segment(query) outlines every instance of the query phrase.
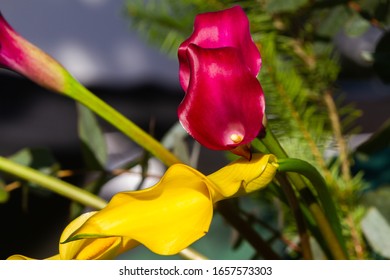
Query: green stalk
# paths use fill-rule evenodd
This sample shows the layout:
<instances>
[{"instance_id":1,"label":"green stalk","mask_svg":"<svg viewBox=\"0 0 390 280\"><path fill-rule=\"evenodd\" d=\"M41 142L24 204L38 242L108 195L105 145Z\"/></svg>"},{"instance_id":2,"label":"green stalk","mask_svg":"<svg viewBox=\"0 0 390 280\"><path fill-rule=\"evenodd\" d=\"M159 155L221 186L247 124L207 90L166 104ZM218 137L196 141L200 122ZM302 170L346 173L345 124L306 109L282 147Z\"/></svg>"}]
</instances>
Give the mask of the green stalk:
<instances>
[{"instance_id":1,"label":"green stalk","mask_svg":"<svg viewBox=\"0 0 390 280\"><path fill-rule=\"evenodd\" d=\"M101 117L126 135L139 145L147 150L157 158L161 160L167 166L180 162L180 160L168 150L158 141L151 136L131 121L116 110L100 99L69 75L69 82L62 93L71 98L79 102L90 109L95 113Z\"/></svg>"},{"instance_id":2,"label":"green stalk","mask_svg":"<svg viewBox=\"0 0 390 280\"><path fill-rule=\"evenodd\" d=\"M300 174L306 177L312 184L316 190L321 203L323 207L327 212L327 217L329 217L331 224L338 227L337 232L341 232L340 223L334 203L328 190L328 188L324 179L318 171L317 169L307 162L299 159L288 158L286 159L281 159L278 161L279 165L279 171L286 172L295 172Z\"/></svg>"},{"instance_id":3,"label":"green stalk","mask_svg":"<svg viewBox=\"0 0 390 280\"><path fill-rule=\"evenodd\" d=\"M313 259L313 256L310 243L310 235L305 222L304 215L301 209L298 199L290 182L285 174L278 173L276 177L282 188L294 217L296 222L298 234L300 238L301 247L302 253L303 258L307 260Z\"/></svg>"},{"instance_id":4,"label":"green stalk","mask_svg":"<svg viewBox=\"0 0 390 280\"><path fill-rule=\"evenodd\" d=\"M84 205L92 207L96 209L103 209L106 205L106 201L99 197L94 195L87 191L77 187L59 179L42 173L32 168L18 164L4 157L0 157L0 170L20 178L37 184L47 189L70 199L80 203Z\"/></svg>"},{"instance_id":5,"label":"green stalk","mask_svg":"<svg viewBox=\"0 0 390 280\"><path fill-rule=\"evenodd\" d=\"M346 259L346 251L340 225L334 205L329 195L327 196L327 187L325 183L325 191L322 182L316 188L322 188L318 194L321 196L322 205L330 216L331 217L332 225L320 206L315 200L304 200L308 205L308 207L314 218L323 236L335 259ZM261 141L270 152L277 156L280 162L288 158L288 156L270 129L268 129L266 135ZM288 171L287 175L293 184L300 193L306 193L311 192L306 183L300 175L296 173L289 173L291 172L296 172L291 170L286 170L288 166L283 171ZM313 183L319 183L321 180L317 178ZM310 170L314 169L319 174L315 168L311 166ZM323 181L322 176L320 177Z\"/></svg>"},{"instance_id":6,"label":"green stalk","mask_svg":"<svg viewBox=\"0 0 390 280\"><path fill-rule=\"evenodd\" d=\"M326 217L318 204L314 203L314 199L309 199L309 209L315 212L317 222L322 221L318 225L323 233L326 241L331 251L336 259L346 259L345 248L340 244L344 244L340 223L335 206L329 193L325 181L319 172L310 164L302 160L298 159L287 158L278 160L279 166L279 171L284 172L295 172L303 175L309 180L316 190L321 203L326 212ZM308 190L307 186L299 186L297 188L299 192L307 192Z\"/></svg>"},{"instance_id":7,"label":"green stalk","mask_svg":"<svg viewBox=\"0 0 390 280\"><path fill-rule=\"evenodd\" d=\"M277 174L276 178L279 183L282 190L287 200L286 201L291 209L295 219L300 240L302 252L303 259L313 259L313 257L310 242L310 234L304 219L304 214L299 204L298 198L290 182L287 178L287 174ZM271 153L265 145L259 139L255 139L252 143L253 146L257 151L265 153ZM278 145L279 148L273 150L279 151L279 155L284 155L280 151L284 152L282 148L276 140L273 146Z\"/></svg>"}]
</instances>

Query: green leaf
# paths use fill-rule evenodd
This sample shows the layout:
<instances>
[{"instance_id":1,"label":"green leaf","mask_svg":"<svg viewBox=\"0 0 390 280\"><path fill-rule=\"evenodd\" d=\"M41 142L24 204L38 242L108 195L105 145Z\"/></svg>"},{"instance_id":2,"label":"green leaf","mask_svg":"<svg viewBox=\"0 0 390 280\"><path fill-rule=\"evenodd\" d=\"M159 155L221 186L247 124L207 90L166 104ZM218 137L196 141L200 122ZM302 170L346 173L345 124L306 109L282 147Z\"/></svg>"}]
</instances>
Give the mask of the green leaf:
<instances>
[{"instance_id":1,"label":"green leaf","mask_svg":"<svg viewBox=\"0 0 390 280\"><path fill-rule=\"evenodd\" d=\"M321 24L318 25L318 29L316 32L318 35L326 37L331 38L342 28L350 16L349 9L341 5L327 11L321 10L313 14L313 16L321 19Z\"/></svg>"},{"instance_id":2,"label":"green leaf","mask_svg":"<svg viewBox=\"0 0 390 280\"><path fill-rule=\"evenodd\" d=\"M60 169L60 165L49 150L45 148L26 148L21 150L13 155L9 157L9 160L21 165L29 167L42 173L46 175L55 176ZM38 188L38 184L31 182L27 182L22 185L34 188L34 191L38 191L40 195L48 195L48 191ZM28 188L23 188L26 195L28 191ZM27 200L27 195L23 197Z\"/></svg>"},{"instance_id":3,"label":"green leaf","mask_svg":"<svg viewBox=\"0 0 390 280\"><path fill-rule=\"evenodd\" d=\"M304 5L308 3L308 0L292 0L288 1L284 0L269 0L267 4L266 5L266 11L270 13L290 12L296 11Z\"/></svg>"},{"instance_id":4,"label":"green leaf","mask_svg":"<svg viewBox=\"0 0 390 280\"><path fill-rule=\"evenodd\" d=\"M368 30L371 25L370 22L365 19L358 14L354 14L348 21L345 26L344 28L346 33L349 37L358 37L362 35Z\"/></svg>"},{"instance_id":5,"label":"green leaf","mask_svg":"<svg viewBox=\"0 0 390 280\"><path fill-rule=\"evenodd\" d=\"M370 208L364 217L361 222L362 231L368 242L375 252L386 258L390 258L390 238L389 240L390 232L390 227L386 220L376 208Z\"/></svg>"},{"instance_id":6,"label":"green leaf","mask_svg":"<svg viewBox=\"0 0 390 280\"><path fill-rule=\"evenodd\" d=\"M82 145L82 150L85 162L88 168L92 170L101 170L105 167L107 160L107 149L105 139L101 128L93 112L81 104L77 104L78 112L78 125L79 137L81 141Z\"/></svg>"},{"instance_id":7,"label":"green leaf","mask_svg":"<svg viewBox=\"0 0 390 280\"><path fill-rule=\"evenodd\" d=\"M16 153L8 158L11 160L22 165L30 167L39 171L46 174L53 174L60 169L60 165L49 150L45 148L25 148Z\"/></svg>"}]
</instances>

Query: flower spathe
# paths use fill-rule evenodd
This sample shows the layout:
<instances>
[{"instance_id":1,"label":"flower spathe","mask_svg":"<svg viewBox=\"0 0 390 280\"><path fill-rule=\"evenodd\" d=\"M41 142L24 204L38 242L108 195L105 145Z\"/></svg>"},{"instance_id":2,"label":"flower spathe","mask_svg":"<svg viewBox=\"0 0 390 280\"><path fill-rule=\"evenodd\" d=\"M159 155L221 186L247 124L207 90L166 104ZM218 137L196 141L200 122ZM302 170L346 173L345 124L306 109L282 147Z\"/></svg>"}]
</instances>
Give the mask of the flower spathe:
<instances>
[{"instance_id":1,"label":"flower spathe","mask_svg":"<svg viewBox=\"0 0 390 280\"><path fill-rule=\"evenodd\" d=\"M191 36L181 44L178 51L180 83L186 94L178 109L179 120L188 133L204 146L216 150L232 150L239 146L250 143L259 133L262 127L265 105L263 90L257 78L261 65L261 56L250 35L249 22L242 8L236 6L226 10L201 14L196 17L194 25L194 30Z\"/></svg>"},{"instance_id":2,"label":"flower spathe","mask_svg":"<svg viewBox=\"0 0 390 280\"><path fill-rule=\"evenodd\" d=\"M30 79L45 88L58 92L63 92L67 85L68 79L72 80L69 73L55 60L44 52L19 35L8 23L0 12L0 67L14 71Z\"/></svg>"},{"instance_id":3,"label":"flower spathe","mask_svg":"<svg viewBox=\"0 0 390 280\"><path fill-rule=\"evenodd\" d=\"M202 237L208 232L212 218L214 204L223 199L256 191L266 186L273 178L278 166L274 155L263 155L255 154L250 162L245 159L237 160L207 177L194 169L183 164L176 164L170 167L160 181L154 186L148 189L132 192L125 192L115 195L105 208L93 214L76 230L69 237L63 245L88 240L105 240L109 238L121 238L131 245L141 243L156 254L167 255L175 254L186 248L194 242ZM96 243L96 250L101 253L101 247ZM121 248L132 247L126 245ZM75 251L79 252L80 248Z\"/></svg>"},{"instance_id":4,"label":"flower spathe","mask_svg":"<svg viewBox=\"0 0 390 280\"><path fill-rule=\"evenodd\" d=\"M139 245L138 242L121 237L112 236L114 237L91 239L84 239L66 243L61 243L64 241L88 219L97 213L96 211L85 213L75 219L66 227L61 236L59 247L59 254L46 259L49 260L83 260L87 259L90 260L111 259L123 252ZM8 260L32 260L32 258L17 254L9 257Z\"/></svg>"},{"instance_id":5,"label":"flower spathe","mask_svg":"<svg viewBox=\"0 0 390 280\"><path fill-rule=\"evenodd\" d=\"M140 245L137 241L126 239L128 238L114 236L105 238L95 239L85 239L67 243L63 243L63 241L67 240L71 234L81 226L87 220L97 213L97 211L94 211L83 214L74 220L66 227L61 236L59 247L59 259L67 260L72 259L91 259L95 260L104 259L111 259L123 252Z\"/></svg>"},{"instance_id":6,"label":"flower spathe","mask_svg":"<svg viewBox=\"0 0 390 280\"><path fill-rule=\"evenodd\" d=\"M211 49L227 47L233 47L237 49L244 55L243 60L254 77L259 73L262 61L259 51L251 37L248 19L241 7L235 6L232 8L220 11L199 14L195 17L193 34L180 45L178 52L180 72L179 73L180 83L185 92L187 90L190 79L191 71L186 58L186 51L190 44L193 44L206 49Z\"/></svg>"}]
</instances>

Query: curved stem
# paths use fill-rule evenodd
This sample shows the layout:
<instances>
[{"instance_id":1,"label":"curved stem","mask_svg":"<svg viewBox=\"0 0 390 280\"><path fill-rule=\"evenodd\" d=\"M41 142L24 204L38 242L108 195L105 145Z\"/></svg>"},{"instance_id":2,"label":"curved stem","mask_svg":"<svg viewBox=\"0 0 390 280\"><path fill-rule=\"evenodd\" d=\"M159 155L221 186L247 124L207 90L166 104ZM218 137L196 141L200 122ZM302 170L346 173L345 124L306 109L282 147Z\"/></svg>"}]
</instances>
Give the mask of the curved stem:
<instances>
[{"instance_id":1,"label":"curved stem","mask_svg":"<svg viewBox=\"0 0 390 280\"><path fill-rule=\"evenodd\" d=\"M320 187L325 185L325 189L321 188L319 194L323 202L325 202L322 207L331 207L327 209L330 213L333 225L332 225L315 199L305 200L311 213L315 219L322 234L328 245L332 247L336 239L337 246L336 246L334 254L338 254L335 258L346 259L346 251L341 230L341 226L333 203L331 199L329 199L330 195L327 196L327 187L321 175L319 176L321 179ZM264 138L260 139L263 145L281 161L289 157L270 129L268 129ZM310 190L307 186L306 183L300 175L296 173L287 173L288 177L299 192L305 194L302 198L313 197ZM311 166L315 171L315 173L319 174L317 170L312 166ZM316 182L317 184L319 179L317 177Z\"/></svg>"},{"instance_id":2,"label":"curved stem","mask_svg":"<svg viewBox=\"0 0 390 280\"><path fill-rule=\"evenodd\" d=\"M323 208L327 211L326 217L320 207L316 205L315 201L308 201L310 210L310 207L316 213L315 217L319 226L330 249L336 259L346 259L345 250L342 245L343 244L343 237L341 232L341 228L336 209L327 188L325 181L319 172L310 164L302 160L298 159L287 158L278 160L279 166L279 171L284 172L294 172L304 175L312 184L317 192ZM305 186L298 185L300 186L296 188L301 192L305 191L306 193L309 189Z\"/></svg>"},{"instance_id":3,"label":"curved stem","mask_svg":"<svg viewBox=\"0 0 390 280\"><path fill-rule=\"evenodd\" d=\"M323 207L327 212L328 216L330 219L331 224L337 227L337 232L341 232L340 223L334 203L328 190L328 188L324 179L318 171L317 169L307 162L299 159L287 158L289 159L281 159L278 161L279 165L279 171L286 172L295 172L300 174L306 177L312 184L316 190L321 203Z\"/></svg>"},{"instance_id":4,"label":"curved stem","mask_svg":"<svg viewBox=\"0 0 390 280\"><path fill-rule=\"evenodd\" d=\"M287 199L288 203L290 206L296 222L301 245L302 253L303 258L308 260L313 259L313 255L311 249L309 232L306 225L303 214L300 207L299 202L294 192L293 188L287 178L281 174L277 174L277 179L281 185Z\"/></svg>"}]
</instances>

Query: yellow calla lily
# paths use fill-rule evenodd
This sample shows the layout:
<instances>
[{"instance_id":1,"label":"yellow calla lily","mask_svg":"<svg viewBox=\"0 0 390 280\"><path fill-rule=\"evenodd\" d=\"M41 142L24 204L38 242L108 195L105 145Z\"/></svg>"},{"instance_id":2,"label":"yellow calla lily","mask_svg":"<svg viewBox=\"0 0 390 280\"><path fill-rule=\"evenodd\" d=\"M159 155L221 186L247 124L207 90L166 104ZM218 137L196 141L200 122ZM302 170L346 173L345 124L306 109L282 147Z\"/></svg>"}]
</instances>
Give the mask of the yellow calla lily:
<instances>
[{"instance_id":1,"label":"yellow calla lily","mask_svg":"<svg viewBox=\"0 0 390 280\"><path fill-rule=\"evenodd\" d=\"M194 169L182 164L177 164L169 168L158 184L149 189L133 192L124 192L116 194L105 208L89 218L84 225L73 234L69 240L76 240L87 238L97 238L115 236L125 237L136 240L144 245L154 252L161 255L175 254L200 238L207 232L213 215L213 205L212 198L208 189L208 185L214 185L205 176Z\"/></svg>"},{"instance_id":2,"label":"yellow calla lily","mask_svg":"<svg viewBox=\"0 0 390 280\"><path fill-rule=\"evenodd\" d=\"M254 154L251 161L242 158L237 160L208 176L204 175L195 169L183 164L172 165L157 184L148 189L137 191L117 193L103 210L83 214L70 223L64 230L60 239L59 254L49 259L111 259L124 252L142 244L154 252L161 255L169 255L178 253L203 236L208 232L213 214L214 203L224 199L250 193L265 187L272 181L278 167L276 156L268 155ZM18 260L32 259L21 255L13 255L7 259Z\"/></svg>"},{"instance_id":3,"label":"yellow calla lily","mask_svg":"<svg viewBox=\"0 0 390 280\"><path fill-rule=\"evenodd\" d=\"M215 202L234 196L249 193L265 187L273 178L278 167L275 156L255 154L250 162L241 158L207 177L191 167L181 164L176 164L170 167L160 181L151 188L139 191L117 193L104 209L90 215L83 224L66 239L62 246L76 242L84 242L89 239L94 240L90 245L91 252L103 257L104 245L95 241L102 240L108 243L109 238L122 238L127 240L129 244L142 244L157 254L166 255L176 254L206 234L209 228L213 214L213 207ZM85 251L86 243L75 244L75 251ZM73 248L66 248L71 253L65 257L74 257ZM122 252L132 246L122 246L123 250L117 252ZM110 256L115 251L110 249ZM77 257L84 257L80 253Z\"/></svg>"}]
</instances>

